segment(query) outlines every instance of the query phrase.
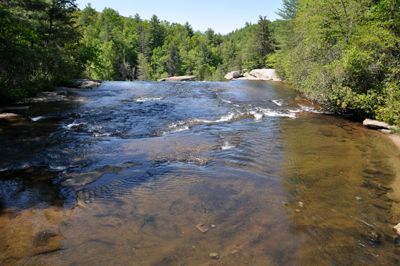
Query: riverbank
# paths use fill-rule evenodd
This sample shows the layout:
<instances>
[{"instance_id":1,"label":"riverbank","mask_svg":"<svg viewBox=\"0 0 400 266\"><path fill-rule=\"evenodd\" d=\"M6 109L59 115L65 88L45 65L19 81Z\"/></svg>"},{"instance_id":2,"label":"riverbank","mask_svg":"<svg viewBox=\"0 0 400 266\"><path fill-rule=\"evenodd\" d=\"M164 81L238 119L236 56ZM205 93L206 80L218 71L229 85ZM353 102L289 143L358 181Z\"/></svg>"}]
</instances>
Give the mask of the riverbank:
<instances>
[{"instance_id":1,"label":"riverbank","mask_svg":"<svg viewBox=\"0 0 400 266\"><path fill-rule=\"evenodd\" d=\"M387 124L383 122L367 119L363 123L364 126L370 129L377 129L384 134L377 133L388 141L388 145L382 145L381 149L384 150L386 155L388 156L389 162L393 168L394 178L387 187L383 183L387 180L380 180L376 185L384 190L384 197L380 196L379 197L386 201L390 202L390 206L386 218L387 222L395 226L400 225L400 135L395 132L399 129L396 127L392 127ZM399 241L400 236L398 236L393 238L395 243ZM379 175L381 170L378 170ZM399 232L395 231L399 234Z\"/></svg>"},{"instance_id":2,"label":"riverbank","mask_svg":"<svg viewBox=\"0 0 400 266\"><path fill-rule=\"evenodd\" d=\"M51 91L42 91L38 93L35 97L28 98L22 101L17 102L9 104L0 105L0 119L6 119L15 118L19 116L19 115L13 112L20 110L26 110L30 108L23 105L34 103L39 103L62 102L68 102L72 100L68 96L73 94L79 91L77 90L97 87L102 84L103 80L76 79L74 83L68 86L64 87L58 87Z\"/></svg>"}]
</instances>

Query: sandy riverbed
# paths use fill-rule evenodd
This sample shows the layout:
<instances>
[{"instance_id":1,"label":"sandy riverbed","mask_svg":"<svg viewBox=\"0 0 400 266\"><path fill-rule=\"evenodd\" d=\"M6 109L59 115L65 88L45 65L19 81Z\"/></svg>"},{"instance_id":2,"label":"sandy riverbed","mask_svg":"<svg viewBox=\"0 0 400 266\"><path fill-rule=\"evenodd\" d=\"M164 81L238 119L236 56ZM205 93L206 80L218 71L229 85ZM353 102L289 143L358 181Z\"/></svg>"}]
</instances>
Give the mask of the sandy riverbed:
<instances>
[{"instance_id":1,"label":"sandy riverbed","mask_svg":"<svg viewBox=\"0 0 400 266\"><path fill-rule=\"evenodd\" d=\"M396 224L400 223L400 162L399 164L400 159L398 153L396 154L389 154L390 158L391 161L395 171L397 173L397 177L393 182L391 186L391 187L393 191L389 192L387 196L393 201L391 209L391 213L392 217L389 221ZM400 135L396 134L387 135L398 148L400 151Z\"/></svg>"}]
</instances>

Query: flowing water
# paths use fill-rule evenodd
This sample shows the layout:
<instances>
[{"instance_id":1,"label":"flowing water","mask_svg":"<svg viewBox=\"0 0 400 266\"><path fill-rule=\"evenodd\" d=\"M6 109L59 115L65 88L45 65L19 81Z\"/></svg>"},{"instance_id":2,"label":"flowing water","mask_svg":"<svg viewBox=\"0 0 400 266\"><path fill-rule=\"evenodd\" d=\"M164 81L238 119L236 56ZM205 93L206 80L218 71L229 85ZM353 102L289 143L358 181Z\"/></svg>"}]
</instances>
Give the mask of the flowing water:
<instances>
[{"instance_id":1,"label":"flowing water","mask_svg":"<svg viewBox=\"0 0 400 266\"><path fill-rule=\"evenodd\" d=\"M235 81L227 83L199 82L179 83L125 82L106 82L98 88L83 90L72 96L73 103L33 103L28 110L15 111L21 116L0 121L0 264L7 265L349 265L398 265L400 256L393 239L390 209L393 203L386 195L396 174L393 165L399 163L400 153L379 133L372 132L345 118L318 112L318 108L304 101L284 83ZM218 261L209 257L212 252L218 253Z\"/></svg>"}]
</instances>

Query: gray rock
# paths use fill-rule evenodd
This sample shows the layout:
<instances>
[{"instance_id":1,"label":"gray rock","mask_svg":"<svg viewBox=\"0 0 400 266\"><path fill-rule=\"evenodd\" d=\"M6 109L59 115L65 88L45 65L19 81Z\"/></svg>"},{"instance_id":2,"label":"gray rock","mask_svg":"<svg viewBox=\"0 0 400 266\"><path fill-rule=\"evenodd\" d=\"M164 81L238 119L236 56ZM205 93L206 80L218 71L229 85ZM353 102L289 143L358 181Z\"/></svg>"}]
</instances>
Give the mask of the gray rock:
<instances>
[{"instance_id":1,"label":"gray rock","mask_svg":"<svg viewBox=\"0 0 400 266\"><path fill-rule=\"evenodd\" d=\"M382 122L370 119L366 119L363 121L363 125L368 128L375 129L390 129L390 125L384 122Z\"/></svg>"},{"instance_id":2,"label":"gray rock","mask_svg":"<svg viewBox=\"0 0 400 266\"><path fill-rule=\"evenodd\" d=\"M215 260L218 260L219 258L219 257L218 253L210 253L209 257L210 255L210 259L211 258Z\"/></svg>"},{"instance_id":3,"label":"gray rock","mask_svg":"<svg viewBox=\"0 0 400 266\"><path fill-rule=\"evenodd\" d=\"M100 80L97 80L81 79L77 79L74 84L69 87L78 88L91 88L95 86L97 87L98 86L104 81Z\"/></svg>"},{"instance_id":4,"label":"gray rock","mask_svg":"<svg viewBox=\"0 0 400 266\"><path fill-rule=\"evenodd\" d=\"M226 79L231 80L235 78L243 77L243 75L238 71L232 71L230 72L223 77Z\"/></svg>"},{"instance_id":5,"label":"gray rock","mask_svg":"<svg viewBox=\"0 0 400 266\"><path fill-rule=\"evenodd\" d=\"M172 82L187 81L194 81L196 78L196 76L179 76L175 77L171 77L158 80L161 81L168 81Z\"/></svg>"},{"instance_id":6,"label":"gray rock","mask_svg":"<svg viewBox=\"0 0 400 266\"><path fill-rule=\"evenodd\" d=\"M392 130L386 129L379 129L379 131L385 134L391 134L394 132Z\"/></svg>"},{"instance_id":7,"label":"gray rock","mask_svg":"<svg viewBox=\"0 0 400 266\"><path fill-rule=\"evenodd\" d=\"M19 115L12 113L3 113L1 114L0 115L0 119L5 119L18 117Z\"/></svg>"},{"instance_id":8,"label":"gray rock","mask_svg":"<svg viewBox=\"0 0 400 266\"><path fill-rule=\"evenodd\" d=\"M70 175L70 178L66 179L62 184L64 186L80 186L88 184L93 182L97 180L103 176L103 175L111 173L118 174L122 174L123 172L122 167L119 165L107 165L105 166L97 169L93 171Z\"/></svg>"},{"instance_id":9,"label":"gray rock","mask_svg":"<svg viewBox=\"0 0 400 266\"><path fill-rule=\"evenodd\" d=\"M278 79L278 78L275 73L275 69L255 69L251 71L250 74L251 75L259 79L263 80Z\"/></svg>"},{"instance_id":10,"label":"gray rock","mask_svg":"<svg viewBox=\"0 0 400 266\"><path fill-rule=\"evenodd\" d=\"M247 73L245 73L244 72L243 77L235 78L232 80L259 80L259 79Z\"/></svg>"}]
</instances>

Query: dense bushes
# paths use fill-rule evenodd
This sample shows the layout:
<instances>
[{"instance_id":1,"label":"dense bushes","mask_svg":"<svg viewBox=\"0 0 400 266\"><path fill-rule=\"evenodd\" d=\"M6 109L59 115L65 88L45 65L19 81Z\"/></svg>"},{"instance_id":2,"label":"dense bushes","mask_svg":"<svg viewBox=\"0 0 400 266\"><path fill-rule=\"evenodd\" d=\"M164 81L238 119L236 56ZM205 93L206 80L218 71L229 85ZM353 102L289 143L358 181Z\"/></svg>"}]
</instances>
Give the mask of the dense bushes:
<instances>
[{"instance_id":1,"label":"dense bushes","mask_svg":"<svg viewBox=\"0 0 400 266\"><path fill-rule=\"evenodd\" d=\"M373 117L394 124L400 124L399 71L400 52L399 23L399 1L392 0L380 1L365 1L343 0L334 2L321 0L315 1L300 0L296 2L298 9L295 18L289 19L289 23L292 27L288 36L295 44L278 58L278 74L293 83L295 88L304 93L309 99L313 100L334 111L351 113L363 117Z\"/></svg>"},{"instance_id":2,"label":"dense bushes","mask_svg":"<svg viewBox=\"0 0 400 266\"><path fill-rule=\"evenodd\" d=\"M73 78L79 76L86 68L87 62L95 59L97 55L95 50L81 42L81 36L75 24L74 15L77 10L74 0L0 0L0 102L10 102L33 95L41 90L50 89L55 86L71 82Z\"/></svg>"}]
</instances>

